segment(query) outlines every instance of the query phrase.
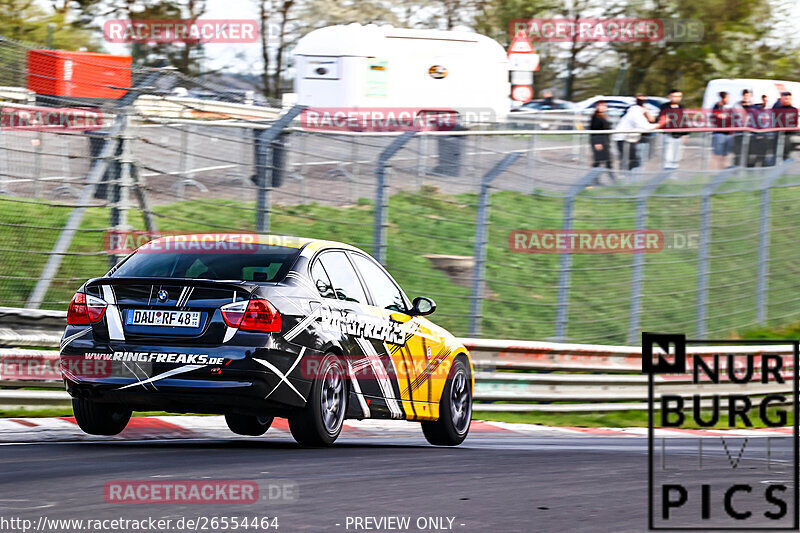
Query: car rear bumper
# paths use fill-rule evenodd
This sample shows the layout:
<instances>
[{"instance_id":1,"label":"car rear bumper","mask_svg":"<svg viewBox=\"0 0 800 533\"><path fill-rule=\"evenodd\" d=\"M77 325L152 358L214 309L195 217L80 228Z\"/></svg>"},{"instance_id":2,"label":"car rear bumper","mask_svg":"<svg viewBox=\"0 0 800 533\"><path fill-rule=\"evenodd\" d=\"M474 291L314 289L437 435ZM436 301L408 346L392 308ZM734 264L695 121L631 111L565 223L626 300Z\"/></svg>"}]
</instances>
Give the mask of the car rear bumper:
<instances>
[{"instance_id":1,"label":"car rear bumper","mask_svg":"<svg viewBox=\"0 0 800 533\"><path fill-rule=\"evenodd\" d=\"M234 346L201 347L107 345L87 339L71 342L61 350L61 367L67 390L73 397L91 399L98 402L121 404L135 410L155 410L173 412L225 413L232 412L259 414L296 409L305 405L313 381L301 376L300 351Z\"/></svg>"}]
</instances>

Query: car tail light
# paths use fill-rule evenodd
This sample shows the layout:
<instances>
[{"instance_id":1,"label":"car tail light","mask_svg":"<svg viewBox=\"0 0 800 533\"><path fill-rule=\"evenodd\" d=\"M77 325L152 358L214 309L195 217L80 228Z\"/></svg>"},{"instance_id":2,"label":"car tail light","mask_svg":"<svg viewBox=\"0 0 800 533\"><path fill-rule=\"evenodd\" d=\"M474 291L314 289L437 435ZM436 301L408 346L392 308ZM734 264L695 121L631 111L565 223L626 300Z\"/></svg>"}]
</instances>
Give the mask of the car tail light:
<instances>
[{"instance_id":1,"label":"car tail light","mask_svg":"<svg viewBox=\"0 0 800 533\"><path fill-rule=\"evenodd\" d=\"M281 328L281 318L279 313L270 302L264 299L253 299L255 300L243 301L226 305L220 308L224 320L228 326L248 331L267 332L279 332Z\"/></svg>"},{"instance_id":2,"label":"car tail light","mask_svg":"<svg viewBox=\"0 0 800 533\"><path fill-rule=\"evenodd\" d=\"M97 323L102 319L107 307L105 300L79 292L74 295L69 305L67 317L67 323L71 325Z\"/></svg>"}]
</instances>

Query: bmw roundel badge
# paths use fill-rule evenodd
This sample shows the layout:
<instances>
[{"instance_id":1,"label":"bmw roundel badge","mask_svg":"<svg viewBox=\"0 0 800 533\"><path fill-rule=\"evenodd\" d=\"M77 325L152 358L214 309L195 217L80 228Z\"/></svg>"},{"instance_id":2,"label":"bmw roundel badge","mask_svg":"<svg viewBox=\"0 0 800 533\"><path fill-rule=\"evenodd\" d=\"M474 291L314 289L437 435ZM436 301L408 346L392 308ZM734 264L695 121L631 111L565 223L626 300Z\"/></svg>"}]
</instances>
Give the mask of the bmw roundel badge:
<instances>
[{"instance_id":1,"label":"bmw roundel badge","mask_svg":"<svg viewBox=\"0 0 800 533\"><path fill-rule=\"evenodd\" d=\"M167 301L168 297L168 293L167 291L162 289L158 293L158 299L163 302Z\"/></svg>"}]
</instances>

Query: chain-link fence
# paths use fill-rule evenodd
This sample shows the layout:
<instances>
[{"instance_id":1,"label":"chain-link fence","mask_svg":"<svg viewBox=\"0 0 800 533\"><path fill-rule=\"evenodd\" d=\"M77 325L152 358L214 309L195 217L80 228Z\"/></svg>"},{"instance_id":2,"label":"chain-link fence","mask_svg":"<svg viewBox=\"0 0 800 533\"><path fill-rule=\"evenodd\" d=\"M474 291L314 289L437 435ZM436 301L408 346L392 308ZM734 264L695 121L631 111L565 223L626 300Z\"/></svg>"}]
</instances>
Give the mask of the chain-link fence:
<instances>
[{"instance_id":1,"label":"chain-link fence","mask_svg":"<svg viewBox=\"0 0 800 533\"><path fill-rule=\"evenodd\" d=\"M0 305L63 309L84 279L103 275L121 252L109 244L109 231L191 232L204 233L252 231L347 241L378 257L411 296L429 295L439 303L435 320L458 335L635 344L642 330L684 331L697 337L724 337L760 324L775 325L800 317L792 231L800 220L800 168L781 156L790 137L774 135L760 160L753 161L756 132L735 133L734 154L721 161L712 157L712 133L699 132L683 137L679 168L664 170L663 143L669 134L656 133L636 145L625 143L612 171L592 167L589 131L573 130L530 131L524 122L448 131L383 132L310 130L296 120L299 107L279 116L279 110L235 103L220 90L218 99L173 98L168 88L199 81L185 79L169 70L136 70L123 97L92 105L102 116L96 128L46 127L33 122L0 127ZM642 251L611 245L641 230L657 235L657 246ZM584 249L544 246L545 239L581 233L599 241ZM2 113L15 115L35 107L29 100L6 99ZM0 43L0 61L21 57L21 44ZM58 113L78 107L75 101L47 101ZM637 150L642 164L628 171L628 166L629 150Z\"/></svg>"}]
</instances>

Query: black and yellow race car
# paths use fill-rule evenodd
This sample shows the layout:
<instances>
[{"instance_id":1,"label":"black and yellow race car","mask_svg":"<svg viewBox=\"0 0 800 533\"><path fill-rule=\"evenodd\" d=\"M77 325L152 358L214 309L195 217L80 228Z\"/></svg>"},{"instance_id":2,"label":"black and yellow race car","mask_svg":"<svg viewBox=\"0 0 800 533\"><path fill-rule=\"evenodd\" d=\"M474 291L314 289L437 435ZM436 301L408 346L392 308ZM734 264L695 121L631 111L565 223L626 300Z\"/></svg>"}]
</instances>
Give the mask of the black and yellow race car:
<instances>
[{"instance_id":1,"label":"black and yellow race car","mask_svg":"<svg viewBox=\"0 0 800 533\"><path fill-rule=\"evenodd\" d=\"M423 296L410 301L392 277L368 254L348 244L311 239L245 234L204 234L161 237L135 250L103 277L88 280L73 297L61 346L62 370L79 426L89 434L112 435L124 430L133 410L224 414L231 431L244 435L262 435L276 417L287 417L293 437L301 444L317 446L334 443L346 419L382 418L420 421L427 440L436 445L459 445L468 433L472 413L473 369L468 351L450 333L424 318L435 311L435 302Z\"/></svg>"}]
</instances>

